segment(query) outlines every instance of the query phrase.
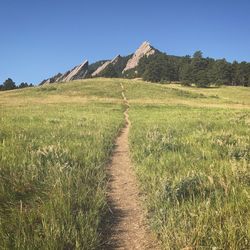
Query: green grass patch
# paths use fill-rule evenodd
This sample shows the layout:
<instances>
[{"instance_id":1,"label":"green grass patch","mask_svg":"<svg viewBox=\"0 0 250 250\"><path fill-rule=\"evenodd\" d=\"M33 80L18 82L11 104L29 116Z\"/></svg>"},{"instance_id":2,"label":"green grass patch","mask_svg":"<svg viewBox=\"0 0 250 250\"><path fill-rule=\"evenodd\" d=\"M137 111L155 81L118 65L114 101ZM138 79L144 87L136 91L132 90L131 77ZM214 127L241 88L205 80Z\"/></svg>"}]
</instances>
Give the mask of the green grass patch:
<instances>
[{"instance_id":1,"label":"green grass patch","mask_svg":"<svg viewBox=\"0 0 250 250\"><path fill-rule=\"evenodd\" d=\"M249 229L250 213L250 207L249 203L250 193L249 165L250 159L250 131L247 121L250 115L250 111L238 111L226 109L198 108L192 108L183 106L133 105L130 110L130 117L132 121L132 128L130 138L132 156L141 185L146 197L146 203L149 213L149 217L153 228L157 233L165 249L181 249L185 247L193 247L197 249L210 249L214 247L218 249L250 249L250 233Z\"/></svg>"},{"instance_id":2,"label":"green grass patch","mask_svg":"<svg viewBox=\"0 0 250 250\"><path fill-rule=\"evenodd\" d=\"M126 95L130 103L130 118L132 122L130 137L131 154L144 196L152 229L158 234L164 249L181 249L185 247L200 249L250 249L250 177L249 173L250 129L250 98L248 89L241 87L202 88L185 87L175 84L168 85L147 83L137 80L113 79L97 79L55 84L0 93L0 249L95 249L99 247L102 239L100 228L102 220L107 210L106 189L107 179L105 166L111 154L115 139L124 121L120 82L124 85Z\"/></svg>"},{"instance_id":3,"label":"green grass patch","mask_svg":"<svg viewBox=\"0 0 250 250\"><path fill-rule=\"evenodd\" d=\"M102 88L92 82L85 81L86 90L83 83L73 83L72 89L66 85L51 85L20 91L6 92L6 101L0 109L0 242L0 249L95 249L100 245L101 239L100 224L107 210L106 191L106 172L105 167L113 149L115 139L123 123L123 112L124 108L121 103L120 86L115 83L102 82ZM85 103L71 97L67 97L69 91L76 91L75 96L83 95L87 99L94 95L97 99ZM46 96L53 92L57 92L58 98L51 103L52 98L46 101ZM117 99L116 103L107 101L100 101L104 96L110 96ZM113 92L102 94L106 87L108 92L111 84ZM32 98L26 103L22 101L27 97ZM67 98L67 103L61 101Z\"/></svg>"}]
</instances>

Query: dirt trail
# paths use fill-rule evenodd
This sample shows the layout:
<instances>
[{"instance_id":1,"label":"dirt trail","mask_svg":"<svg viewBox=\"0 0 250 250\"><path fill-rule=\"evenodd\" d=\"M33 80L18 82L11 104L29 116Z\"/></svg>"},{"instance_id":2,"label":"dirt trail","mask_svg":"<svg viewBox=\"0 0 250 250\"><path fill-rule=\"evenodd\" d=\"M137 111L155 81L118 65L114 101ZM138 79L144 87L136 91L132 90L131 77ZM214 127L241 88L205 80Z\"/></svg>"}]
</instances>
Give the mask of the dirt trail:
<instances>
[{"instance_id":1,"label":"dirt trail","mask_svg":"<svg viewBox=\"0 0 250 250\"><path fill-rule=\"evenodd\" d=\"M142 250L147 249L158 249L151 234L150 234L146 225L145 212L141 206L138 185L129 155L128 136L131 124L130 124L128 112L129 108L129 104L126 98L123 85L121 84L123 98L127 108L124 114L125 116L126 124L116 141L116 148L113 155L111 163L108 168L110 177L108 196L110 209L109 227L106 233L107 241L103 249L125 249L129 250L138 249Z\"/></svg>"}]
</instances>

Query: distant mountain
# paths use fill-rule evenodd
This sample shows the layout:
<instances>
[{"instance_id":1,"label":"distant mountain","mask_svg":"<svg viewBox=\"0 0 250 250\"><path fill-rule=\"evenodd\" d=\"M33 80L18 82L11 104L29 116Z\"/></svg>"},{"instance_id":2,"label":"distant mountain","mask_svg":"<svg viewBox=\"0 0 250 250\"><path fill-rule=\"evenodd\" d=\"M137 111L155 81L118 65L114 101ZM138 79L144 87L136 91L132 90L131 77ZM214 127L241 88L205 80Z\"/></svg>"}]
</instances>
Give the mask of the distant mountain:
<instances>
[{"instance_id":1,"label":"distant mountain","mask_svg":"<svg viewBox=\"0 0 250 250\"><path fill-rule=\"evenodd\" d=\"M196 51L191 58L191 56L178 56L168 55L156 49L148 42L143 42L137 50L133 54L125 56L118 55L110 60L101 60L89 65L87 60L65 73L59 73L52 77L41 82L40 84L46 84L62 82L68 82L73 80L98 77L104 77L137 78L141 78L146 81L153 82L181 82L182 84L189 85L194 84L200 87L206 87L210 85L233 85L250 86L250 63L244 62L239 63L235 61L232 63L228 62L224 59L204 58L201 51Z\"/></svg>"},{"instance_id":2,"label":"distant mountain","mask_svg":"<svg viewBox=\"0 0 250 250\"><path fill-rule=\"evenodd\" d=\"M88 76L91 76L93 72L94 72L102 65L109 60L101 60L99 61L98 61L89 65L88 70Z\"/></svg>"},{"instance_id":3,"label":"distant mountain","mask_svg":"<svg viewBox=\"0 0 250 250\"><path fill-rule=\"evenodd\" d=\"M149 42L143 42L140 47L136 50L134 54L125 56L118 55L111 60L102 60L95 63L89 65L87 59L81 64L68 71L64 73L59 73L53 76L48 79L43 80L39 85L61 82L66 82L74 80L87 78L92 77L105 76L106 74L110 74L121 77L128 71L135 69L138 65L141 58L151 55L155 54L156 50L151 46Z\"/></svg>"},{"instance_id":4,"label":"distant mountain","mask_svg":"<svg viewBox=\"0 0 250 250\"><path fill-rule=\"evenodd\" d=\"M148 56L147 57L156 53L156 50L149 44L151 43L144 41L141 46L136 50L131 59L129 59L126 66L123 70L123 73L129 70L136 68L138 66L140 59L144 57L144 56Z\"/></svg>"},{"instance_id":5,"label":"distant mountain","mask_svg":"<svg viewBox=\"0 0 250 250\"><path fill-rule=\"evenodd\" d=\"M87 76L88 70L88 62L86 59L83 63L66 72L63 74L59 73L52 77L41 82L41 86L42 84L46 84L58 82L66 82L78 79L83 79Z\"/></svg>"},{"instance_id":6,"label":"distant mountain","mask_svg":"<svg viewBox=\"0 0 250 250\"><path fill-rule=\"evenodd\" d=\"M107 61L99 67L95 70L97 71L95 71L90 75L94 77L95 76L97 76L107 68L110 64L114 65L118 62L121 57L119 54L118 56L117 56L113 59L111 61Z\"/></svg>"}]
</instances>

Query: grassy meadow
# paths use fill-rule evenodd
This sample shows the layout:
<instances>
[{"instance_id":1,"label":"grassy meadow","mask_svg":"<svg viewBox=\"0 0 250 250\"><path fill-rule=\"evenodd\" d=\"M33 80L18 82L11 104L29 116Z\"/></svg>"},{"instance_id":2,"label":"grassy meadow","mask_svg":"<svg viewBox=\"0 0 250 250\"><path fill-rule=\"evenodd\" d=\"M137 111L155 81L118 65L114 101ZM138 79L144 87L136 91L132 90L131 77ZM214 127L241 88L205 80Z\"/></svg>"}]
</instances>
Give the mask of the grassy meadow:
<instances>
[{"instance_id":1,"label":"grassy meadow","mask_svg":"<svg viewBox=\"0 0 250 250\"><path fill-rule=\"evenodd\" d=\"M153 229L157 234L162 244L163 249L250 249L250 137L250 94L249 89L229 87L202 89L182 87L178 85L149 85L136 82L130 83L125 84L127 97L130 101L130 117L132 124L130 139L131 153L141 185L142 190L146 197L145 201L148 211L148 217Z\"/></svg>"},{"instance_id":2,"label":"grassy meadow","mask_svg":"<svg viewBox=\"0 0 250 250\"><path fill-rule=\"evenodd\" d=\"M131 154L142 192L145 196L145 205L152 230L156 233L164 249L179 249L190 247L189 249L250 249L250 88L236 87L226 87L201 89L173 84L166 85L147 83L137 80L111 79L92 79L64 84L55 84L15 91L0 92L0 249L97 249L101 243L101 223L107 210L106 191L107 178L105 167L112 152L114 141L124 123L123 112L125 108L122 101L120 82L124 85L125 93L130 104L129 114L132 125L130 132L130 144Z\"/></svg>"},{"instance_id":3,"label":"grassy meadow","mask_svg":"<svg viewBox=\"0 0 250 250\"><path fill-rule=\"evenodd\" d=\"M0 249L96 249L100 243L100 224L107 208L105 186L106 188L106 177L105 166L110 156L116 136L123 124L123 110L120 86L116 83L105 81L87 81L68 84L60 84L0 93Z\"/></svg>"}]
</instances>

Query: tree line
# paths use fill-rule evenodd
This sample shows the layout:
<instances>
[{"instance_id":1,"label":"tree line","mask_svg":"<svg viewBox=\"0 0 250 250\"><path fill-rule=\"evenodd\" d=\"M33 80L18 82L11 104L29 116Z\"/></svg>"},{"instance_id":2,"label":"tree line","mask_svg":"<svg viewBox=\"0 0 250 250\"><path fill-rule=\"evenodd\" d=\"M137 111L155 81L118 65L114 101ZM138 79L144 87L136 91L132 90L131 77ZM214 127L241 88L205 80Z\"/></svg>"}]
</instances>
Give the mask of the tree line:
<instances>
[{"instance_id":1,"label":"tree line","mask_svg":"<svg viewBox=\"0 0 250 250\"><path fill-rule=\"evenodd\" d=\"M28 82L23 82L18 85L16 85L16 83L10 78L9 78L3 82L4 83L0 85L0 91L3 91L16 89L20 89L28 87L32 87L35 85L31 84L26 83Z\"/></svg>"},{"instance_id":2,"label":"tree line","mask_svg":"<svg viewBox=\"0 0 250 250\"><path fill-rule=\"evenodd\" d=\"M191 56L187 55L182 57L178 56L173 56L157 51L154 55L146 56L141 59L136 69L132 69L122 73L122 70L131 56L125 57L116 65L111 64L98 76L116 78L116 77L131 78L140 77L147 81L154 82L160 82L164 83L169 82L180 82L181 84L188 85L194 84L199 87L206 87L213 85L250 86L250 63L233 61L233 63L228 62L224 59L204 58L202 51L197 51Z\"/></svg>"},{"instance_id":3,"label":"tree line","mask_svg":"<svg viewBox=\"0 0 250 250\"><path fill-rule=\"evenodd\" d=\"M228 62L224 59L216 60L212 58L204 58L201 51L196 51L192 57L188 56L183 57L171 56L164 53L158 52L151 56L142 58L139 63L137 70L137 73L132 73L130 77L142 77L144 80L152 82L167 82L178 81L186 85L194 84L200 87L206 87L212 85L221 85L244 86L250 86L250 63L244 62L238 63L236 60L232 63Z\"/></svg>"}]
</instances>

